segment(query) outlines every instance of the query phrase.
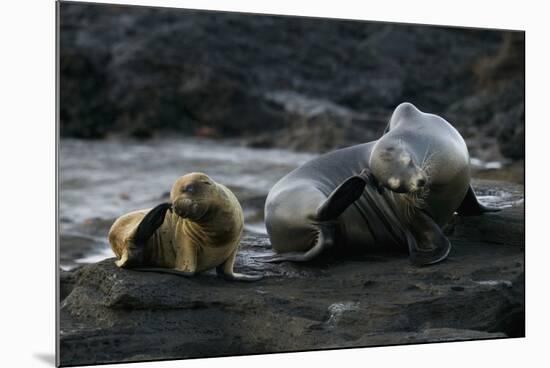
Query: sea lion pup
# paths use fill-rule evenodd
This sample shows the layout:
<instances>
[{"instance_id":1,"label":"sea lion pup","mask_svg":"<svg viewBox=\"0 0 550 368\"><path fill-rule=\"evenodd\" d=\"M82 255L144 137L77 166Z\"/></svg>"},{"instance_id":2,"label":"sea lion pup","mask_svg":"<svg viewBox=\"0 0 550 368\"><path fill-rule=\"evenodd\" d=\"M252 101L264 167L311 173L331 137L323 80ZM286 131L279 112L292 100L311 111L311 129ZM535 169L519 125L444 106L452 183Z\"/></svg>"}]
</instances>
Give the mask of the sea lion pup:
<instances>
[{"instance_id":1,"label":"sea lion pup","mask_svg":"<svg viewBox=\"0 0 550 368\"><path fill-rule=\"evenodd\" d=\"M170 195L171 203L164 203L152 209L140 210L123 215L115 221L110 230L108 237L111 248L117 257L116 266L144 271L171 273L183 276L190 276L215 267L218 275L228 280L247 281L256 281L262 279L261 275L246 275L233 272L234 263L244 225L243 211L236 197L229 189L213 180L203 173L191 173L178 178L172 187Z\"/></svg>"},{"instance_id":2,"label":"sea lion pup","mask_svg":"<svg viewBox=\"0 0 550 368\"><path fill-rule=\"evenodd\" d=\"M277 182L268 194L265 207L265 223L272 247L279 254L262 258L268 262L293 261L309 261L331 246L340 251L361 251L391 247L408 249L411 262L420 266L436 263L446 258L452 246L441 230L456 212L462 215L476 215L496 210L482 206L478 201L470 185L469 154L463 138L449 123L439 116L423 113L410 103L403 103L396 108L383 135L379 140L338 150L319 156L294 170Z\"/></svg>"}]
</instances>

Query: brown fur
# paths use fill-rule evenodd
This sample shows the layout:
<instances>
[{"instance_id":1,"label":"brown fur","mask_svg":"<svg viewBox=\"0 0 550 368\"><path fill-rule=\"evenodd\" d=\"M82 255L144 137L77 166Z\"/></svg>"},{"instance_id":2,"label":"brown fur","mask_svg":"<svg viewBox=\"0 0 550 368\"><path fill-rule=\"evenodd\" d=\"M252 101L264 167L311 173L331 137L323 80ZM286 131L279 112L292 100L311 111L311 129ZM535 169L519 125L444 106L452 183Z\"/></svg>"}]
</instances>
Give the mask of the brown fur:
<instances>
[{"instance_id":1,"label":"brown fur","mask_svg":"<svg viewBox=\"0 0 550 368\"><path fill-rule=\"evenodd\" d=\"M215 182L203 173L192 173L181 177L174 183L171 192L171 200L174 210L167 212L163 223L149 240L144 250L143 265L171 269L188 273L196 273L223 265L223 274L233 276L233 266L244 224L243 211L236 197L228 188ZM150 209L145 209L126 214L117 219L112 226L108 236L110 245L117 258L117 265L123 268L128 256L128 249L138 225ZM185 192L185 187L193 184L193 193Z\"/></svg>"}]
</instances>

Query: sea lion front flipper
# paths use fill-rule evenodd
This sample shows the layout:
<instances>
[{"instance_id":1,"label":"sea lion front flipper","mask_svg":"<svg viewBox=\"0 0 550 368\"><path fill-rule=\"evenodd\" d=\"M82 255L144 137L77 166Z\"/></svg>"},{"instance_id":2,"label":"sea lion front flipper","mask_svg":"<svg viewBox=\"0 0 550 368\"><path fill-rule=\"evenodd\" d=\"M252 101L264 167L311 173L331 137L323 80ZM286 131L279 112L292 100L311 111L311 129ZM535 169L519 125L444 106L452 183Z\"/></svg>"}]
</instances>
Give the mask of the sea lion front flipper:
<instances>
[{"instance_id":1,"label":"sea lion front flipper","mask_svg":"<svg viewBox=\"0 0 550 368\"><path fill-rule=\"evenodd\" d=\"M468 190L462 202L459 207L456 211L459 215L466 216L475 216L480 215L484 213L491 212L497 212L502 209L492 207L488 207L483 205L478 201L473 188L469 186Z\"/></svg>"},{"instance_id":2,"label":"sea lion front flipper","mask_svg":"<svg viewBox=\"0 0 550 368\"><path fill-rule=\"evenodd\" d=\"M154 233L163 223L167 211L172 207L172 203L162 203L149 211L144 217L141 221L137 228L133 237L133 242L139 245L145 246L144 245Z\"/></svg>"},{"instance_id":3,"label":"sea lion front flipper","mask_svg":"<svg viewBox=\"0 0 550 368\"><path fill-rule=\"evenodd\" d=\"M218 275L227 281L253 282L258 281L263 279L263 275L260 274L256 275L251 275L232 272L232 273L228 274L223 271L223 265L221 265L216 267L216 271Z\"/></svg>"},{"instance_id":4,"label":"sea lion front flipper","mask_svg":"<svg viewBox=\"0 0 550 368\"><path fill-rule=\"evenodd\" d=\"M127 249L126 260L117 266L127 268L132 268L141 265L143 261L143 253L147 242L164 221L165 216L167 211L171 208L172 204L170 203L162 203L152 209L143 217L130 241Z\"/></svg>"},{"instance_id":5,"label":"sea lion front flipper","mask_svg":"<svg viewBox=\"0 0 550 368\"><path fill-rule=\"evenodd\" d=\"M414 265L421 266L429 265L437 263L445 259L451 251L451 244L440 228L427 214L422 211L418 211L412 220L411 227L411 231L405 230L409 251L409 256L410 260Z\"/></svg>"},{"instance_id":6,"label":"sea lion front flipper","mask_svg":"<svg viewBox=\"0 0 550 368\"><path fill-rule=\"evenodd\" d=\"M361 197L366 184L369 180L364 170L361 174L352 176L339 185L317 209L316 219L320 221L326 221L335 219L339 216L354 202Z\"/></svg>"},{"instance_id":7,"label":"sea lion front flipper","mask_svg":"<svg viewBox=\"0 0 550 368\"><path fill-rule=\"evenodd\" d=\"M172 269L157 267L135 267L131 270L143 272L147 272L162 273L171 274L184 277L191 277L195 275L195 272L190 272L180 271Z\"/></svg>"}]
</instances>

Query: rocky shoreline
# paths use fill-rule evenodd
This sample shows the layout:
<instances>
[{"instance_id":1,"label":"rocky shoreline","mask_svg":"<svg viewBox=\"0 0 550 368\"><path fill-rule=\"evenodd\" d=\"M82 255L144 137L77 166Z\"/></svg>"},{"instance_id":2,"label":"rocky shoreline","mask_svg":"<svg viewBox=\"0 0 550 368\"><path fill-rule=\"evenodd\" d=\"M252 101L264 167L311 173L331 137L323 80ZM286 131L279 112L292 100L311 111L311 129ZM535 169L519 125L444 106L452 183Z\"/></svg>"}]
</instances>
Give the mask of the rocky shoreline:
<instances>
[{"instance_id":1,"label":"rocky shoreline","mask_svg":"<svg viewBox=\"0 0 550 368\"><path fill-rule=\"evenodd\" d=\"M335 259L329 255L308 264L263 264L251 257L271 252L268 239L263 235L245 234L235 266L239 272L265 273L265 280L250 284L225 282L209 272L191 279L171 275L143 273L116 268L111 259L80 267L70 272L61 271L61 335L61 365L68 365L217 356L352 347L513 337L524 337L524 206L521 200L500 212L476 217L457 217L445 229L454 247L447 261L430 267L418 268L410 264L405 253L382 253ZM492 192L503 188L512 193L523 193L523 185L481 181L475 183L477 191Z\"/></svg>"},{"instance_id":2,"label":"rocky shoreline","mask_svg":"<svg viewBox=\"0 0 550 368\"><path fill-rule=\"evenodd\" d=\"M524 36L522 32L292 17L246 15L237 13L73 3L61 3L60 14L60 130L61 136L94 139L120 135L145 139L162 134L241 139L248 146L292 149L300 151L321 152L378 139L398 103L410 101L424 111L440 115L452 123L466 139L472 156L485 160L522 159L524 154Z\"/></svg>"}]
</instances>

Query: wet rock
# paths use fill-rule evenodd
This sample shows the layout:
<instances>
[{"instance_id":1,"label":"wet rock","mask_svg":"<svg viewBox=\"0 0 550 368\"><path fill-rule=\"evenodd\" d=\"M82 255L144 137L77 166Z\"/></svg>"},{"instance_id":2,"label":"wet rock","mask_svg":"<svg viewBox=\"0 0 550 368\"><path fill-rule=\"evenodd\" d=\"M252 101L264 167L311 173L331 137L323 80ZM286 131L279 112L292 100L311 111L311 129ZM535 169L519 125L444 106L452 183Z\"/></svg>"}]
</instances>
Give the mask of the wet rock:
<instances>
[{"instance_id":1,"label":"wet rock","mask_svg":"<svg viewBox=\"0 0 550 368\"><path fill-rule=\"evenodd\" d=\"M248 139L247 144L256 147L273 147L312 152L323 152L357 142L357 137L361 137L365 141L375 140L380 137L387 123L387 116L361 113L354 110L334 103L328 100L312 98L290 91L279 91L268 94L266 98L276 107L283 110L287 116L287 123L285 127L274 132L267 132Z\"/></svg>"},{"instance_id":2,"label":"wet rock","mask_svg":"<svg viewBox=\"0 0 550 368\"><path fill-rule=\"evenodd\" d=\"M61 270L59 272L59 297L62 302L72 291L75 285L76 281L77 272L73 270L72 272Z\"/></svg>"},{"instance_id":3,"label":"wet rock","mask_svg":"<svg viewBox=\"0 0 550 368\"><path fill-rule=\"evenodd\" d=\"M524 110L524 84L525 36L523 32L510 32L504 34L503 40L497 51L492 55L480 58L472 67L477 80L475 92L459 99L448 108L445 114L456 126L466 138L471 153L478 157L489 157L496 159L502 157L519 160L524 158L524 131L525 127ZM483 144L483 139L490 139L489 144Z\"/></svg>"},{"instance_id":4,"label":"wet rock","mask_svg":"<svg viewBox=\"0 0 550 368\"><path fill-rule=\"evenodd\" d=\"M60 263L66 267L73 267L76 265L75 260L82 258L87 254L95 252L98 246L98 240L94 237L81 234L60 234L60 248L63 249L59 258Z\"/></svg>"},{"instance_id":5,"label":"wet rock","mask_svg":"<svg viewBox=\"0 0 550 368\"><path fill-rule=\"evenodd\" d=\"M486 214L483 221L479 221L479 219L474 217L466 217L456 216L453 221L452 225L454 229L453 235L470 239L478 239L483 242L513 245L515 246L524 247L524 204L519 204L497 215L490 214Z\"/></svg>"},{"instance_id":6,"label":"wet rock","mask_svg":"<svg viewBox=\"0 0 550 368\"><path fill-rule=\"evenodd\" d=\"M524 125L525 117L524 103L523 103L505 112L496 114L494 118L495 120L495 125L500 127L498 134L498 140L500 149L503 155L510 158L518 160L525 158L525 123Z\"/></svg>"},{"instance_id":7,"label":"wet rock","mask_svg":"<svg viewBox=\"0 0 550 368\"><path fill-rule=\"evenodd\" d=\"M61 363L65 365L176 358L200 357L360 346L514 337L524 336L524 283L523 212L520 204L495 213L456 220L449 236L453 246L449 259L439 264L420 268L411 265L406 254L385 253L335 258L326 255L308 264L264 264L252 257L271 254L269 240L263 235L245 234L236 262L236 271L249 273L262 272L266 277L257 283L234 283L221 280L210 271L190 279L164 274L144 273L116 268L112 258L62 274L63 299L61 303ZM475 182L478 193L494 190L495 182ZM513 186L519 192L522 186Z\"/></svg>"},{"instance_id":8,"label":"wet rock","mask_svg":"<svg viewBox=\"0 0 550 368\"><path fill-rule=\"evenodd\" d=\"M71 221L70 225L70 230L63 230L60 235L59 251L59 258L60 264L65 269L70 269L79 265L80 260L92 254L97 254L99 249L103 249L108 248L107 239L108 232L115 219L113 218L103 218L93 217L78 223Z\"/></svg>"}]
</instances>

